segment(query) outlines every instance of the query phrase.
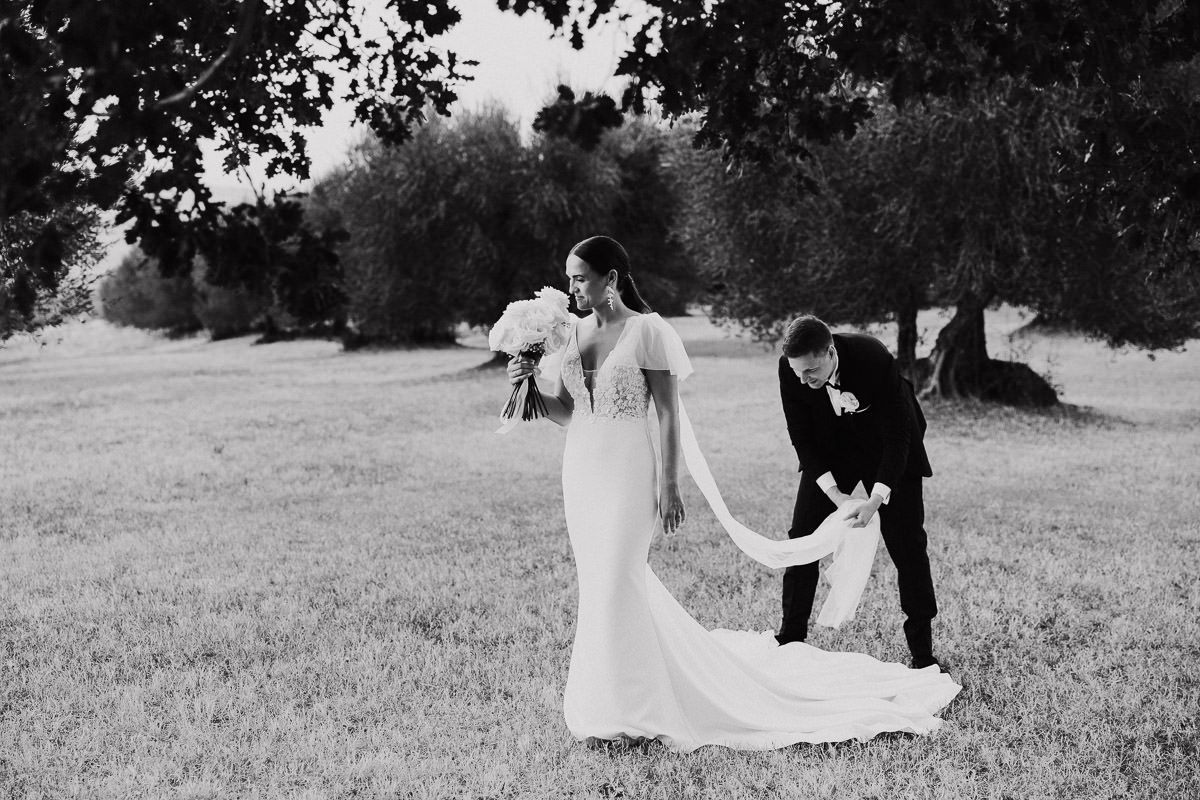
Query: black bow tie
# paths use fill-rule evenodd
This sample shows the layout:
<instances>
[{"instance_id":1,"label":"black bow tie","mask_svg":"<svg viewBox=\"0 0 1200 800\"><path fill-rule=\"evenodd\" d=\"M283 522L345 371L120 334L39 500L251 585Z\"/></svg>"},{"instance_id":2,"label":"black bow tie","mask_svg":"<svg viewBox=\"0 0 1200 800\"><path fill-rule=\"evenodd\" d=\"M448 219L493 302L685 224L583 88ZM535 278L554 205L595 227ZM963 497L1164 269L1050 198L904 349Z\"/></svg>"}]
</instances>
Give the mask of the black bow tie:
<instances>
[{"instance_id":1,"label":"black bow tie","mask_svg":"<svg viewBox=\"0 0 1200 800\"><path fill-rule=\"evenodd\" d=\"M841 391L841 387L837 384L827 380L825 386L831 387L838 391Z\"/></svg>"}]
</instances>

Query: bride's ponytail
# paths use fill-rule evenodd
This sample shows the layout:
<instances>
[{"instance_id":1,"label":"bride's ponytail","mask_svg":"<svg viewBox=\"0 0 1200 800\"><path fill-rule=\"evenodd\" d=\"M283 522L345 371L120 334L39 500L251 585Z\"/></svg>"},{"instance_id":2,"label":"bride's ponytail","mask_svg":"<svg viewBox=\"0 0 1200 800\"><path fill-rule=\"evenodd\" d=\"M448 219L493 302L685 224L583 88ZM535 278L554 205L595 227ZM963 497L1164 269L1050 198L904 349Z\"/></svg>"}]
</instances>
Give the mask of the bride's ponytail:
<instances>
[{"instance_id":1,"label":"bride's ponytail","mask_svg":"<svg viewBox=\"0 0 1200 800\"><path fill-rule=\"evenodd\" d=\"M619 293L624 304L631 309L643 313L649 313L653 310L649 305L641 296L637 288L634 280L632 274L626 272L622 278L618 280Z\"/></svg>"},{"instance_id":2,"label":"bride's ponytail","mask_svg":"<svg viewBox=\"0 0 1200 800\"><path fill-rule=\"evenodd\" d=\"M617 270L617 289L623 303L632 310L647 314L652 310L648 303L642 298L630 273L630 262L627 252L621 244L609 236L592 236L580 242L571 249L570 253L588 263L594 271L602 275L611 270Z\"/></svg>"}]
</instances>

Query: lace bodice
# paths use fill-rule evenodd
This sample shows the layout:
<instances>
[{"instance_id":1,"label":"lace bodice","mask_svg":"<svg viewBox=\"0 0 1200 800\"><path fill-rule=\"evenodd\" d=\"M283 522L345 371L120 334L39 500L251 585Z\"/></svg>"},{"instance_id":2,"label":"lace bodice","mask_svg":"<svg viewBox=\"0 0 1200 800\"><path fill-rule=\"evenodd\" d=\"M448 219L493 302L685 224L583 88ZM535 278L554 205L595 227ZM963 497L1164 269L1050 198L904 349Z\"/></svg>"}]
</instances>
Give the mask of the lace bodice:
<instances>
[{"instance_id":1,"label":"lace bodice","mask_svg":"<svg viewBox=\"0 0 1200 800\"><path fill-rule=\"evenodd\" d=\"M580 420L637 420L646 418L650 399L649 387L636 359L636 342L641 333L643 322L641 317L632 317L627 321L612 351L592 374L592 386L589 390L578 347L577 333L573 333L566 346L561 369L563 383L574 400L573 418Z\"/></svg>"}]
</instances>

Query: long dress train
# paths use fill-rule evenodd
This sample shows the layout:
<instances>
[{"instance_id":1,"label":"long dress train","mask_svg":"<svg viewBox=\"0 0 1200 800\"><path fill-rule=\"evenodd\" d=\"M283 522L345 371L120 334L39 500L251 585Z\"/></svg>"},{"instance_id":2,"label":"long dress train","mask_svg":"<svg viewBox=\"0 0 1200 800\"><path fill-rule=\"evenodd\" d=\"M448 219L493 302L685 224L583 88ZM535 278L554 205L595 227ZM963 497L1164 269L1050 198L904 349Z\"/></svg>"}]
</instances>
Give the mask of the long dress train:
<instances>
[{"instance_id":1,"label":"long dress train","mask_svg":"<svg viewBox=\"0 0 1200 800\"><path fill-rule=\"evenodd\" d=\"M668 369L683 379L691 370L678 335L656 314L630 317L611 355L598 367L590 387L585 383L576 337L572 336L562 357L562 378L575 403L564 452L562 477L566 519L578 574L579 610L564 701L566 724L575 738L655 737L674 750L687 751L710 744L742 749L773 749L795 743L868 739L884 731L931 733L941 722L934 716L961 688L935 667L915 671L899 664L881 662L865 654L826 652L806 644L775 645L774 638L751 632L707 631L676 602L647 564L649 546L658 522L657 460L648 419L650 393L641 369ZM729 532L743 549L772 566L820 558L810 543L771 541L743 529ZM688 426L689 469L704 473ZM720 517L727 514L713 486L704 491ZM819 547L822 555L842 546L831 539Z\"/></svg>"}]
</instances>

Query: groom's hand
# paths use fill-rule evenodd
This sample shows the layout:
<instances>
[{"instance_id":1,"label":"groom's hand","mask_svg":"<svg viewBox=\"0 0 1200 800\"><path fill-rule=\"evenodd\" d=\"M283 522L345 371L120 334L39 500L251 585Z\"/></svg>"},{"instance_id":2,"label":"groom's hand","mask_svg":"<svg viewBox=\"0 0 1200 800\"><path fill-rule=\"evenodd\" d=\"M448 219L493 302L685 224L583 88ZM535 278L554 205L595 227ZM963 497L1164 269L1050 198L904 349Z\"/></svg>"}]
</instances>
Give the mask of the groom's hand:
<instances>
[{"instance_id":1,"label":"groom's hand","mask_svg":"<svg viewBox=\"0 0 1200 800\"><path fill-rule=\"evenodd\" d=\"M874 494L870 499L849 505L844 510L843 519L851 521L851 527L859 528L867 525L878 510L882 502L882 498Z\"/></svg>"},{"instance_id":2,"label":"groom's hand","mask_svg":"<svg viewBox=\"0 0 1200 800\"><path fill-rule=\"evenodd\" d=\"M830 490L826 495L835 506L835 507L840 509L842 505L851 499L850 495L846 494L835 487Z\"/></svg>"}]
</instances>

